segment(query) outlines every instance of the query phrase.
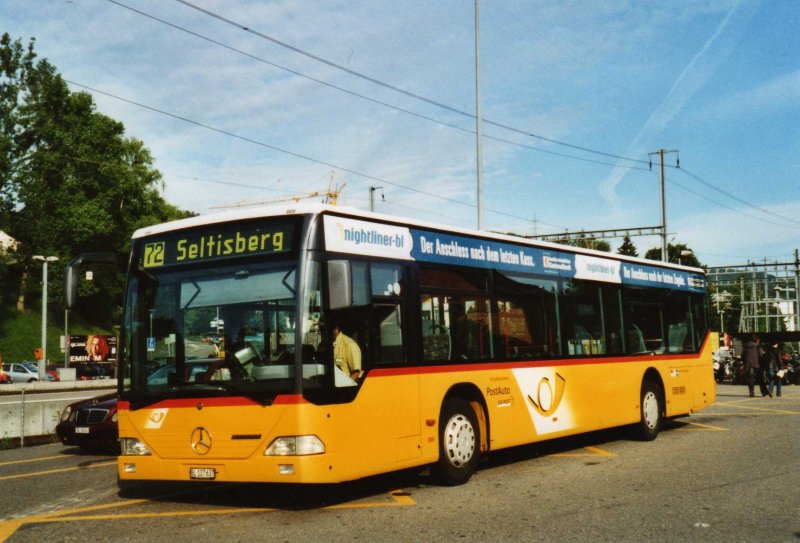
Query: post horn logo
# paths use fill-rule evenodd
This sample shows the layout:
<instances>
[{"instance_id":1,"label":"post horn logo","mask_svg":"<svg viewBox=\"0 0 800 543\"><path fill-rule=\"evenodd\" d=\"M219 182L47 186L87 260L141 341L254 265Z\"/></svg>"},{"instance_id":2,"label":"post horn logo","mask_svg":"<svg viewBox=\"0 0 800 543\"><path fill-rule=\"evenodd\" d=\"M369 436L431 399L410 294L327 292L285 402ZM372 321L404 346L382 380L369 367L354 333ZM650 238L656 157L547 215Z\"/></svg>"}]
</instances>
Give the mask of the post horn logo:
<instances>
[{"instance_id":1,"label":"post horn logo","mask_svg":"<svg viewBox=\"0 0 800 543\"><path fill-rule=\"evenodd\" d=\"M191 439L191 448L199 455L205 455L210 451L212 444L212 440L210 432L206 429L202 427L198 427L192 432Z\"/></svg>"},{"instance_id":2,"label":"post horn logo","mask_svg":"<svg viewBox=\"0 0 800 543\"><path fill-rule=\"evenodd\" d=\"M562 399L565 387L565 380L560 374L555 373L555 391L553 390L549 377L543 377L539 382L536 391L536 399L529 394L528 399L539 414L545 417L552 415L558 408Z\"/></svg>"},{"instance_id":3,"label":"post horn logo","mask_svg":"<svg viewBox=\"0 0 800 543\"><path fill-rule=\"evenodd\" d=\"M156 424L160 424L163 420L166 414L162 411L155 411L150 415L149 420Z\"/></svg>"}]
</instances>

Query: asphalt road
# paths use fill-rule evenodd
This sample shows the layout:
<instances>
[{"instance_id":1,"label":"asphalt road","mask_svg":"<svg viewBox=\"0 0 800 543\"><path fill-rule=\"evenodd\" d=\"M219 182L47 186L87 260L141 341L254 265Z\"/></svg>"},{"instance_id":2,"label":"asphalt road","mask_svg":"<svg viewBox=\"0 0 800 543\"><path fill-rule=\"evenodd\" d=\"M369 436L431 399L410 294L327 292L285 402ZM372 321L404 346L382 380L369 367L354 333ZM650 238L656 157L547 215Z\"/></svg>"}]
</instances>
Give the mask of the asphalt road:
<instances>
[{"instance_id":1,"label":"asphalt road","mask_svg":"<svg viewBox=\"0 0 800 543\"><path fill-rule=\"evenodd\" d=\"M83 454L78 450L55 445L0 451L0 542L96 541L197 543L203 541L326 541L619 541L800 542L800 387L787 387L782 398L748 398L744 386L720 385L717 405L699 414L672 422L655 442L645 443L628 440L625 431L614 430L494 453L467 485L453 488L438 487L425 473L398 473L334 487L291 487L276 485L159 486L137 495L118 495L113 456Z\"/></svg>"}]
</instances>

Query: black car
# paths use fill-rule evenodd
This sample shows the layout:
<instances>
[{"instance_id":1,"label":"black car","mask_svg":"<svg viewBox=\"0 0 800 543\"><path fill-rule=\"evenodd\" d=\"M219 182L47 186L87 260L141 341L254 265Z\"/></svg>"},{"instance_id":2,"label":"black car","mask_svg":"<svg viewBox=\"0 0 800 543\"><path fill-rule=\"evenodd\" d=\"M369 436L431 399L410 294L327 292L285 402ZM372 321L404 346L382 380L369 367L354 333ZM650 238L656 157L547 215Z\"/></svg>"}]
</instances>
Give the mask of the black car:
<instances>
[{"instance_id":1,"label":"black car","mask_svg":"<svg viewBox=\"0 0 800 543\"><path fill-rule=\"evenodd\" d=\"M108 449L118 449L117 404L117 393L113 393L86 400L82 400L68 405L62 413L60 421L56 428L57 435L64 445L77 446L87 451L94 451Z\"/></svg>"}]
</instances>

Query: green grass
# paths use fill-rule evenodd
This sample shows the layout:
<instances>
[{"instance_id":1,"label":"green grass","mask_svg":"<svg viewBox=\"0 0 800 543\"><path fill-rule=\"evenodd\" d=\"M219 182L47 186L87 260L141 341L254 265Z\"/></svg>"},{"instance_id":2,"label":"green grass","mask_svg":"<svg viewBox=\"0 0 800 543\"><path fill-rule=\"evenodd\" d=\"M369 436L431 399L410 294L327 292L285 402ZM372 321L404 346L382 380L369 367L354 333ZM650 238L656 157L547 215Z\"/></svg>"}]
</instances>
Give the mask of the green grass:
<instances>
[{"instance_id":1,"label":"green grass","mask_svg":"<svg viewBox=\"0 0 800 543\"><path fill-rule=\"evenodd\" d=\"M34 349L41 347L41 312L34 310L27 310L20 313L12 306L0 309L0 353L4 362L16 362L34 359ZM52 362L63 362L64 354L60 347L60 338L64 333L64 316L63 311L55 315L48 311L47 344L47 358ZM70 312L69 335L104 334L111 334L115 333L104 328L91 325L74 319Z\"/></svg>"}]
</instances>

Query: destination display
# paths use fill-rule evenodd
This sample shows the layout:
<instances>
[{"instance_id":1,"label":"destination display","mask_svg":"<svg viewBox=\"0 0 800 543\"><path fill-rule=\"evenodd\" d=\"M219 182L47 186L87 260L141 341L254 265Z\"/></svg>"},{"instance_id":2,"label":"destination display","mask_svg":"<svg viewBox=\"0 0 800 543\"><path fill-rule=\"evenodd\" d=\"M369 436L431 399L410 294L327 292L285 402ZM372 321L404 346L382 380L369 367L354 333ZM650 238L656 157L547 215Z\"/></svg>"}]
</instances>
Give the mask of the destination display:
<instances>
[{"instance_id":1,"label":"destination display","mask_svg":"<svg viewBox=\"0 0 800 543\"><path fill-rule=\"evenodd\" d=\"M656 287L702 293L706 287L703 275L665 268L543 248L531 247L509 243L406 227L372 223L367 221L325 215L325 234L326 248L331 251L353 254L492 269L507 271L533 273L572 279L582 279L612 283Z\"/></svg>"},{"instance_id":2,"label":"destination display","mask_svg":"<svg viewBox=\"0 0 800 543\"><path fill-rule=\"evenodd\" d=\"M260 255L264 256L287 252L292 249L294 226L294 221L283 221L277 222L273 220L242 223L219 224L147 238L144 243L140 259L144 268L191 264L216 260Z\"/></svg>"}]
</instances>

